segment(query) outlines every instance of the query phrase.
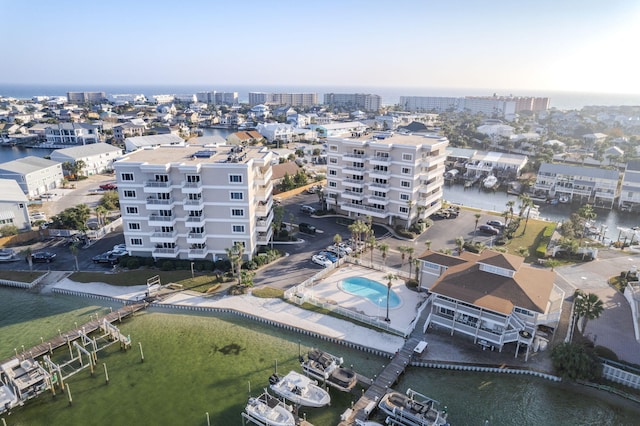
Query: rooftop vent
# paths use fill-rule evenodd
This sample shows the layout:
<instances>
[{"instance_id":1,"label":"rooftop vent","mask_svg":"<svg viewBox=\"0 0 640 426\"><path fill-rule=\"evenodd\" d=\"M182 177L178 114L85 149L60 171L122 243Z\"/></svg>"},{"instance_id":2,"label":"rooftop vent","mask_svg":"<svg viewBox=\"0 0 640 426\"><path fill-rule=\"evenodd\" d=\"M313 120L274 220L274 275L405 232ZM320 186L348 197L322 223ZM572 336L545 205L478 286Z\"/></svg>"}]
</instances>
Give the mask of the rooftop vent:
<instances>
[{"instance_id":1,"label":"rooftop vent","mask_svg":"<svg viewBox=\"0 0 640 426\"><path fill-rule=\"evenodd\" d=\"M217 153L215 152L217 151L209 150L202 150L195 152L193 155L193 157L198 158L209 158Z\"/></svg>"}]
</instances>

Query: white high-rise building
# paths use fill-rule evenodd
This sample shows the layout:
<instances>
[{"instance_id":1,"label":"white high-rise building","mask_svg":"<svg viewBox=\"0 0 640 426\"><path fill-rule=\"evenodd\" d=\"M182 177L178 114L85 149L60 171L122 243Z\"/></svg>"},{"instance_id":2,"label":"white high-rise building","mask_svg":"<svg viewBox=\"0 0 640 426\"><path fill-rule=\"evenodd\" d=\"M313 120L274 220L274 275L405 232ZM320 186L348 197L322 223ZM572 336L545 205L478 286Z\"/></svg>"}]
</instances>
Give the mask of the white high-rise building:
<instances>
[{"instance_id":1,"label":"white high-rise building","mask_svg":"<svg viewBox=\"0 0 640 426\"><path fill-rule=\"evenodd\" d=\"M446 155L445 149L449 142L445 137L433 134L395 134L391 132L384 132L349 138L327 138L327 202L329 208L335 208L337 212L353 218L371 216L373 220L391 225L412 223L421 218L425 218L437 211L441 206L443 179Z\"/></svg>"},{"instance_id":2,"label":"white high-rise building","mask_svg":"<svg viewBox=\"0 0 640 426\"><path fill-rule=\"evenodd\" d=\"M262 147L223 146L213 147L190 145L186 146L159 146L153 149L140 150L115 163L115 167L126 246L132 255L179 259L204 259L215 260L219 257L226 257L225 250L239 243L245 247L244 256L250 260L258 246L269 244L272 233L271 223L273 219L272 204L271 164L272 152Z\"/></svg>"}]
</instances>

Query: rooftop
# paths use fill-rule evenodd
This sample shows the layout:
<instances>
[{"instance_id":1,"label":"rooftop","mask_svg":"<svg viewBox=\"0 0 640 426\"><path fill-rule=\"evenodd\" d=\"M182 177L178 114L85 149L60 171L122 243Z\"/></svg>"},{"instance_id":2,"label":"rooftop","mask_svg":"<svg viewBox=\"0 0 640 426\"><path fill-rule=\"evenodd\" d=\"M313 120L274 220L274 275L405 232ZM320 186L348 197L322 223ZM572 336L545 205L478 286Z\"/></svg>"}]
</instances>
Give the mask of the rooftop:
<instances>
[{"instance_id":1,"label":"rooftop","mask_svg":"<svg viewBox=\"0 0 640 426\"><path fill-rule=\"evenodd\" d=\"M126 157L116 162L119 164L126 163L139 163L162 164L176 163L201 164L226 163L247 163L253 160L270 160L271 152L267 149L263 147L252 147L232 146L226 145L222 146L194 145L182 146L165 145L152 148L141 149L130 154Z\"/></svg>"},{"instance_id":2,"label":"rooftop","mask_svg":"<svg viewBox=\"0 0 640 426\"><path fill-rule=\"evenodd\" d=\"M345 143L350 143L362 145L368 145L385 146L389 147L394 146L410 146L414 147L423 146L432 146L445 143L448 143L448 139L444 136L433 133L409 133L407 134L391 132L374 132L370 134L364 134L360 137L342 138L328 138L329 141L334 140L339 140Z\"/></svg>"}]
</instances>

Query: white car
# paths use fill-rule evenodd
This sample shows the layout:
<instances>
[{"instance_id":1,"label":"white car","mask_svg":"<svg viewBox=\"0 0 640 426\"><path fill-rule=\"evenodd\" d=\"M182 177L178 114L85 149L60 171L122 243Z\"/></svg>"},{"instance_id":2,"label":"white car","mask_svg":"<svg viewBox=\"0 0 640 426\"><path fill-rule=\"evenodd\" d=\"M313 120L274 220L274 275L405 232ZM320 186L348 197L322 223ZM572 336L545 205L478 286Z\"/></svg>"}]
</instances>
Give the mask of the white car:
<instances>
[{"instance_id":1,"label":"white car","mask_svg":"<svg viewBox=\"0 0 640 426\"><path fill-rule=\"evenodd\" d=\"M31 221L35 222L36 221L46 221L47 219L47 217L45 213L41 212L34 212L30 217Z\"/></svg>"},{"instance_id":2,"label":"white car","mask_svg":"<svg viewBox=\"0 0 640 426\"><path fill-rule=\"evenodd\" d=\"M116 244L118 245L114 245L112 250L116 252L127 251L126 246L126 244Z\"/></svg>"},{"instance_id":3,"label":"white car","mask_svg":"<svg viewBox=\"0 0 640 426\"><path fill-rule=\"evenodd\" d=\"M332 262L324 256L322 255L313 255L311 259L313 263L315 263L321 266L326 267L333 265L333 262Z\"/></svg>"},{"instance_id":4,"label":"white car","mask_svg":"<svg viewBox=\"0 0 640 426\"><path fill-rule=\"evenodd\" d=\"M334 253L340 257L344 257L349 253L342 247L334 245L331 245L326 248L327 251Z\"/></svg>"},{"instance_id":5,"label":"white car","mask_svg":"<svg viewBox=\"0 0 640 426\"><path fill-rule=\"evenodd\" d=\"M338 247L343 250L348 254L351 254L353 250L348 244L342 242L337 244Z\"/></svg>"}]
</instances>

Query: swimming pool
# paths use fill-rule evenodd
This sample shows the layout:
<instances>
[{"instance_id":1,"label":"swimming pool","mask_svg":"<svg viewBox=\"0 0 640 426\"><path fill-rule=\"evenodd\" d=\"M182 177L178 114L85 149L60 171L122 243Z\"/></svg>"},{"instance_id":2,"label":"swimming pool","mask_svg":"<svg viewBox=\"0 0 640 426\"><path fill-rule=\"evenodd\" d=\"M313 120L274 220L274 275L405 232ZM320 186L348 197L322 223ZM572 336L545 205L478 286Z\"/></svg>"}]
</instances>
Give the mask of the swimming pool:
<instances>
[{"instance_id":1,"label":"swimming pool","mask_svg":"<svg viewBox=\"0 0 640 426\"><path fill-rule=\"evenodd\" d=\"M366 298L379 307L387 307L387 286L376 281L362 277L349 277L341 281L341 288L346 292L358 296ZM389 308L394 308L400 306L402 300L392 289L389 294Z\"/></svg>"}]
</instances>

